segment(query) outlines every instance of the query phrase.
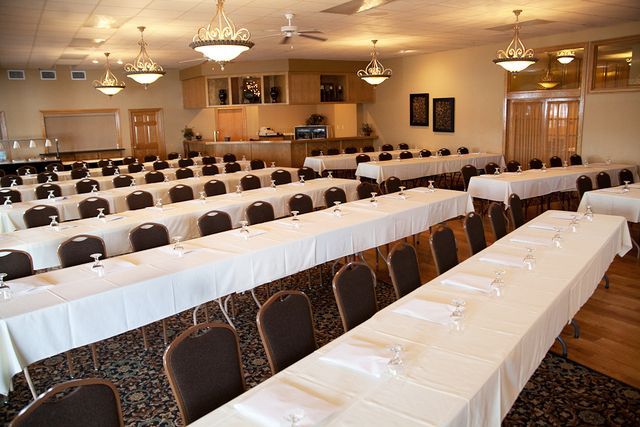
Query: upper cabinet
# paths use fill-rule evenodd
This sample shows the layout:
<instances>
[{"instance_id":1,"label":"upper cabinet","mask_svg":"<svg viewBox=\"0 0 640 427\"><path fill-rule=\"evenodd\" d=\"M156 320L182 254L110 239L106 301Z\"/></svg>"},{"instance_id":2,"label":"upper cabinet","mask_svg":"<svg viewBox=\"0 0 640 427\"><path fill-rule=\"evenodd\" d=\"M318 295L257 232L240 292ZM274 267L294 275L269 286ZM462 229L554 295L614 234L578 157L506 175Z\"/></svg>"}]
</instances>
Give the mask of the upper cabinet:
<instances>
[{"instance_id":1,"label":"upper cabinet","mask_svg":"<svg viewBox=\"0 0 640 427\"><path fill-rule=\"evenodd\" d=\"M346 101L350 103L371 103L375 102L375 87L364 81L355 74L347 74L347 97Z\"/></svg>"},{"instance_id":2,"label":"upper cabinet","mask_svg":"<svg viewBox=\"0 0 640 427\"><path fill-rule=\"evenodd\" d=\"M289 104L316 104L320 102L320 75L317 73L289 73L288 77L289 85Z\"/></svg>"}]
</instances>

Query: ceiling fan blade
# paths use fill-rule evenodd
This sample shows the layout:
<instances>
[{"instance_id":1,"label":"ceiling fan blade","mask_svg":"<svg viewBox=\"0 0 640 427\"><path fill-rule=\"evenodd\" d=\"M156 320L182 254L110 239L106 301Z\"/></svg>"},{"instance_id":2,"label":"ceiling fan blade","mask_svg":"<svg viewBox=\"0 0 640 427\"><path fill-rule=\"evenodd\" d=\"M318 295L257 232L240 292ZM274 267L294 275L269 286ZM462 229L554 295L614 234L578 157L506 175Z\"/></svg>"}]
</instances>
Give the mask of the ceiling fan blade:
<instances>
[{"instance_id":1,"label":"ceiling fan blade","mask_svg":"<svg viewBox=\"0 0 640 427\"><path fill-rule=\"evenodd\" d=\"M327 41L327 38L325 37L316 36L304 34L299 34L300 37L303 37L319 41Z\"/></svg>"},{"instance_id":2,"label":"ceiling fan blade","mask_svg":"<svg viewBox=\"0 0 640 427\"><path fill-rule=\"evenodd\" d=\"M298 34L323 34L325 33L319 30L301 30L303 31L298 31Z\"/></svg>"},{"instance_id":3,"label":"ceiling fan blade","mask_svg":"<svg viewBox=\"0 0 640 427\"><path fill-rule=\"evenodd\" d=\"M280 43L281 44L286 44L290 43L290 41L291 37L284 36L286 37L283 37Z\"/></svg>"}]
</instances>

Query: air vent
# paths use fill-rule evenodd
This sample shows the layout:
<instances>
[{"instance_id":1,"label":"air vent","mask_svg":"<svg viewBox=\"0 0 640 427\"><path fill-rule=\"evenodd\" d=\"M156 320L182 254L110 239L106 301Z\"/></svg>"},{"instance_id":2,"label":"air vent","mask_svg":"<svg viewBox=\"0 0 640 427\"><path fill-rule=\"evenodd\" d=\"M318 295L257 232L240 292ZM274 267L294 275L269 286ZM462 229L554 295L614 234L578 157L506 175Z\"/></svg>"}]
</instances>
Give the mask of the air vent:
<instances>
[{"instance_id":1,"label":"air vent","mask_svg":"<svg viewBox=\"0 0 640 427\"><path fill-rule=\"evenodd\" d=\"M71 76L71 80L86 80L86 73L85 71L77 70L73 70L70 72Z\"/></svg>"},{"instance_id":2,"label":"air vent","mask_svg":"<svg viewBox=\"0 0 640 427\"><path fill-rule=\"evenodd\" d=\"M57 78L56 71L54 70L40 70L40 76L41 80L56 80Z\"/></svg>"},{"instance_id":3,"label":"air vent","mask_svg":"<svg viewBox=\"0 0 640 427\"><path fill-rule=\"evenodd\" d=\"M7 76L9 80L25 80L25 71L23 70L7 70Z\"/></svg>"}]
</instances>

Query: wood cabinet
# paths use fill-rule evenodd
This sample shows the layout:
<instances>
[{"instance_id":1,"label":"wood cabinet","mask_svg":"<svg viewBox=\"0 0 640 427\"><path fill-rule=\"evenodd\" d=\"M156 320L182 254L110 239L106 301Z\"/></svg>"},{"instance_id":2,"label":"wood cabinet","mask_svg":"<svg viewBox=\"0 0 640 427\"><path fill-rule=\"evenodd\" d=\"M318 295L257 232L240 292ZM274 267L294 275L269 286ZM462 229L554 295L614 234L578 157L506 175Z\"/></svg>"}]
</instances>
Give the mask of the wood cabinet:
<instances>
[{"instance_id":1,"label":"wood cabinet","mask_svg":"<svg viewBox=\"0 0 640 427\"><path fill-rule=\"evenodd\" d=\"M347 75L347 96L346 101L350 103L371 103L375 102L375 88L361 79L355 73Z\"/></svg>"},{"instance_id":2,"label":"wood cabinet","mask_svg":"<svg viewBox=\"0 0 640 427\"><path fill-rule=\"evenodd\" d=\"M320 74L316 73L289 73L289 104L315 104L320 103Z\"/></svg>"},{"instance_id":3,"label":"wood cabinet","mask_svg":"<svg viewBox=\"0 0 640 427\"><path fill-rule=\"evenodd\" d=\"M182 81L183 99L183 107L188 109L207 108L207 78L203 76L184 80Z\"/></svg>"}]
</instances>

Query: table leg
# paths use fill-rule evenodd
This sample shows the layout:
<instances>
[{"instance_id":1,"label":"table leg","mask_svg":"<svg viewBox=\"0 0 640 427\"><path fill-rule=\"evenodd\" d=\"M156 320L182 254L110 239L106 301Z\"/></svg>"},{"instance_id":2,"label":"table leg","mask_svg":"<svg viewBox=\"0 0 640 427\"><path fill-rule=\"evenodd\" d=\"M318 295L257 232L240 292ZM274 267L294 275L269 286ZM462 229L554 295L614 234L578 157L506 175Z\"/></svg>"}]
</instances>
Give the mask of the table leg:
<instances>
[{"instance_id":1,"label":"table leg","mask_svg":"<svg viewBox=\"0 0 640 427\"><path fill-rule=\"evenodd\" d=\"M36 390L31 378L27 367L25 367L24 369L23 367L23 372L28 385L30 391L34 400L38 397L37 396Z\"/></svg>"}]
</instances>

